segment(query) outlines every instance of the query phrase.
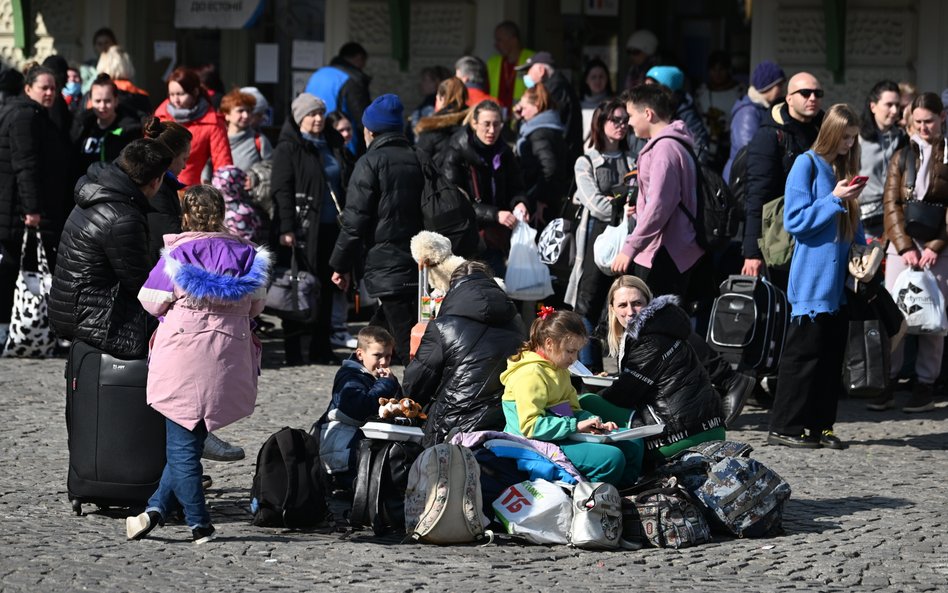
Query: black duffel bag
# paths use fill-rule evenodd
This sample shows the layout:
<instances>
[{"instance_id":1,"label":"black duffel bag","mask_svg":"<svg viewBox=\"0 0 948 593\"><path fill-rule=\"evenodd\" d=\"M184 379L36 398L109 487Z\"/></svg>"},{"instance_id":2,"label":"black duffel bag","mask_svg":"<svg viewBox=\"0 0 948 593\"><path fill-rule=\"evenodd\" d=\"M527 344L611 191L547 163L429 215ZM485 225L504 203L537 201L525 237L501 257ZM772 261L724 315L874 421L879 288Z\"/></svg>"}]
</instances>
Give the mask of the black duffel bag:
<instances>
[{"instance_id":1,"label":"black duffel bag","mask_svg":"<svg viewBox=\"0 0 948 593\"><path fill-rule=\"evenodd\" d=\"M319 281L312 273L299 267L296 248L293 248L290 268L275 268L272 284L268 289L265 306L265 312L272 314L283 319L303 323L310 323L316 321L317 311L317 302L319 291Z\"/></svg>"}]
</instances>

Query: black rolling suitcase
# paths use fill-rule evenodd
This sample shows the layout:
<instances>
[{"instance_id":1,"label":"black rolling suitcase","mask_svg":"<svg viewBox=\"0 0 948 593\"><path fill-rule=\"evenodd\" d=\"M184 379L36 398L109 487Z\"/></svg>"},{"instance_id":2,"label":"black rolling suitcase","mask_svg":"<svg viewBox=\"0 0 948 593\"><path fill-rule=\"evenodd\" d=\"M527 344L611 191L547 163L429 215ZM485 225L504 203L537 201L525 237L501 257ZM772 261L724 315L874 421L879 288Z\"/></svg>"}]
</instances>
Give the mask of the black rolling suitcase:
<instances>
[{"instance_id":1,"label":"black rolling suitcase","mask_svg":"<svg viewBox=\"0 0 948 593\"><path fill-rule=\"evenodd\" d=\"M114 506L131 507L144 506L157 487L165 465L166 430L164 417L146 404L147 360L121 360L87 344L76 341L72 345L66 367L67 395L66 413L69 453L67 492L74 511L80 515L82 503L92 503L102 507Z\"/></svg>"},{"instance_id":2,"label":"black rolling suitcase","mask_svg":"<svg viewBox=\"0 0 948 593\"><path fill-rule=\"evenodd\" d=\"M789 304L784 292L764 278L736 275L732 275L720 285L720 295L714 302L708 331L707 342L712 349L720 353L725 360L746 369L754 369L763 374L775 372L782 352L790 318Z\"/></svg>"}]
</instances>

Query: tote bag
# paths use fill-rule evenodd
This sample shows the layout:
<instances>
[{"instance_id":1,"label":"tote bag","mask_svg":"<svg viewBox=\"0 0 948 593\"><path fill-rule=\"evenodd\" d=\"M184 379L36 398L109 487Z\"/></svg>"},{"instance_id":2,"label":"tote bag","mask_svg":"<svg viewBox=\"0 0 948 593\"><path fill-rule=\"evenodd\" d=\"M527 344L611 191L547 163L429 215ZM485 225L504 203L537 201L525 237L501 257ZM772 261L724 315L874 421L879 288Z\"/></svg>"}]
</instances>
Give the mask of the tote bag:
<instances>
[{"instance_id":1,"label":"tote bag","mask_svg":"<svg viewBox=\"0 0 948 593\"><path fill-rule=\"evenodd\" d=\"M3 357L46 357L52 355L56 342L49 325L48 310L48 296L52 278L41 239L39 230L26 228L24 232L21 252L19 273L15 285L14 300L8 337L3 352ZM30 235L35 236L38 271L25 271L24 264Z\"/></svg>"}]
</instances>

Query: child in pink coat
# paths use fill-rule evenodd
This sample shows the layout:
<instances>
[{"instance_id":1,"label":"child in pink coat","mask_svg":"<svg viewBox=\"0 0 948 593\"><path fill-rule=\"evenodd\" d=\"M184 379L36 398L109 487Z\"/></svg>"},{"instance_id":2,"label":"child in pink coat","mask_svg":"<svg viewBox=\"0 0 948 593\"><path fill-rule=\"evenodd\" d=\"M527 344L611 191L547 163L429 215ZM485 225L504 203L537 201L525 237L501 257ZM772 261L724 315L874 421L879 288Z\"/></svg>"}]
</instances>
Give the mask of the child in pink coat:
<instances>
[{"instance_id":1,"label":"child in pink coat","mask_svg":"<svg viewBox=\"0 0 948 593\"><path fill-rule=\"evenodd\" d=\"M162 321L152 338L147 387L147 403L167 418L167 461L161 480L144 513L126 519L128 539L141 539L166 518L178 500L182 507L196 545L212 540L215 533L206 505L201 482L201 456L207 434L253 413L260 367L261 345L251 330L251 319L263 310L271 258L267 250L227 232L224 226L225 203L219 191L208 185L189 187L182 200L182 234L166 236L161 258L138 295L143 307Z\"/></svg>"}]
</instances>

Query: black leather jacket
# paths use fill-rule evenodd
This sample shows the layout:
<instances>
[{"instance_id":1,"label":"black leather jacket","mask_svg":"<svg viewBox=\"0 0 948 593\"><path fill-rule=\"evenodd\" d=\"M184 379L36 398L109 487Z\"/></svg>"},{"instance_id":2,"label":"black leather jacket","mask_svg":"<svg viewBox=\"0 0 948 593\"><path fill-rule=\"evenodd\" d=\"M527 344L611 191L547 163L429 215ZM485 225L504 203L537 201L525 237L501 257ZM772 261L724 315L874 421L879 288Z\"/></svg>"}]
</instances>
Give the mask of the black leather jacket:
<instances>
[{"instance_id":1,"label":"black leather jacket","mask_svg":"<svg viewBox=\"0 0 948 593\"><path fill-rule=\"evenodd\" d=\"M147 342L154 323L138 301L138 294L153 265L149 250L149 235L146 214L149 208L147 200L140 190L118 166L112 163L94 163L76 185L76 206L68 217L59 247L59 257L49 298L49 314L52 327L59 337L86 342L115 356L130 358L143 358L147 351Z\"/></svg>"},{"instance_id":2,"label":"black leather jacket","mask_svg":"<svg viewBox=\"0 0 948 593\"><path fill-rule=\"evenodd\" d=\"M457 281L445 297L437 318L429 323L415 357L405 370L403 386L405 394L428 408L424 445L429 446L442 442L451 429L458 428L462 431L483 430L501 430L505 422L500 404L504 389L499 376L506 368L507 358L516 352L525 337L525 330L516 307L492 278L476 273Z\"/></svg>"},{"instance_id":3,"label":"black leather jacket","mask_svg":"<svg viewBox=\"0 0 948 593\"><path fill-rule=\"evenodd\" d=\"M665 446L718 426L723 426L723 416L720 397L714 389L705 369L689 342L692 331L687 313L677 305L677 297L666 295L657 297L632 320L627 330L620 363L621 375L613 386L603 391L601 395L614 404L636 410L633 425L660 422L666 425L665 433L645 440L649 450Z\"/></svg>"}]
</instances>

